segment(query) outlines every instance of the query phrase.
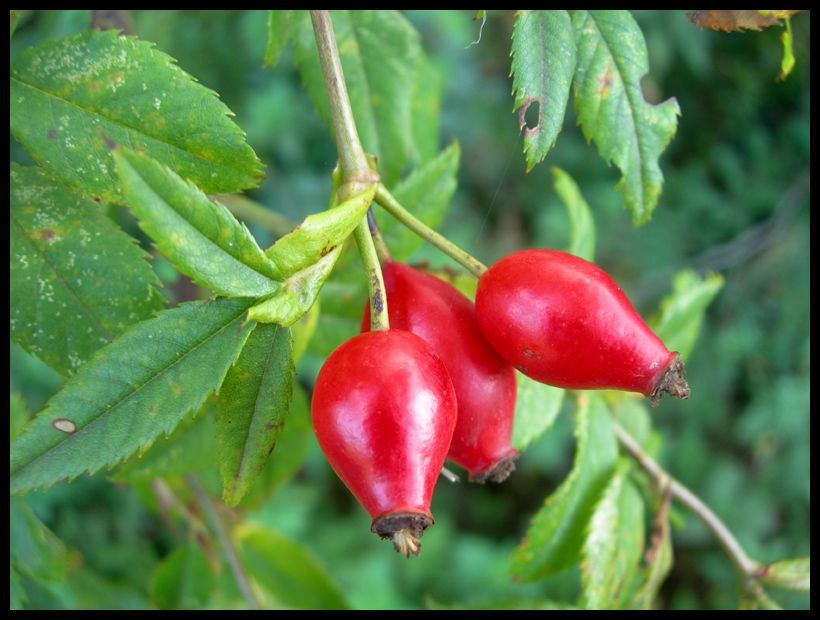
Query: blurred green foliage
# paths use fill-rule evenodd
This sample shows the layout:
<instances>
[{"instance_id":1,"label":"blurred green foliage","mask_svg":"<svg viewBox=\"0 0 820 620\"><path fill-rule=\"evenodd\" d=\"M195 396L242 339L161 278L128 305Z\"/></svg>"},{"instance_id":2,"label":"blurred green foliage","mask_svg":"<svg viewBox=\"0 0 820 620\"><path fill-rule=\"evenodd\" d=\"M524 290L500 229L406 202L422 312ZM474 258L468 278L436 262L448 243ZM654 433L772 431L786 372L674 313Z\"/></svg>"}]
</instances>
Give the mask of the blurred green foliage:
<instances>
[{"instance_id":1,"label":"blurred green foliage","mask_svg":"<svg viewBox=\"0 0 820 620\"><path fill-rule=\"evenodd\" d=\"M660 462L719 514L751 556L765 563L810 552L809 298L810 12L792 18L797 68L783 82L776 81L782 56L781 29L728 34L694 28L682 11L636 12L649 49L650 72L642 81L645 97L654 104L676 96L682 112L676 136L660 162L666 184L651 222L635 230L614 186L619 177L584 140L571 109L548 159L527 174L517 116L512 111L509 49L514 13L491 11L477 45L479 24L468 11L412 11L405 14L421 34L421 44L442 77L441 149L457 139L462 149L459 186L440 231L486 264L523 247L567 248L570 220L553 187L550 166L558 166L574 178L597 221L596 262L609 272L646 317L671 288L671 274L685 267L722 273L727 283L708 311L699 340L686 364L693 397L686 403L666 401L652 414L663 437ZM528 585L513 584L505 573L508 558L535 510L567 474L573 455L570 421L559 415L552 431L526 450L516 473L502 485L440 484L433 505L437 525L424 536L421 561L404 561L368 532L368 518L331 471L314 444L300 474L247 516L308 547L324 565L351 606L403 608L432 604L479 605L484 600L550 597L574 600L576 570ZM275 67L262 69L268 13L259 11L134 11L135 32L178 60L180 66L222 97L264 165L267 180L249 196L295 222L325 208L337 150L300 83L289 47ZM67 580L46 588L23 575L22 586L31 608L98 607L145 608L162 595L150 582L192 535L164 517L145 485L115 486L99 475L26 496L25 502L64 545L48 553L68 567ZM681 512L673 535L676 562L658 604L671 608L731 608L737 605L735 574L707 531L690 515ZM10 388L25 399L12 402L12 412L37 412L61 382L52 371L12 346ZM48 39L87 30L89 11L23 12L11 45L11 54ZM322 359L308 351L297 366L297 379L309 388ZM413 258L436 266L449 264L439 252L424 246ZM776 593L777 601L789 608L808 608L808 596ZM207 488L219 496L215 467L200 474ZM223 571L216 581L226 604L235 599ZM11 160L32 164L12 140ZM273 241L268 232L251 228L263 248Z\"/></svg>"}]
</instances>

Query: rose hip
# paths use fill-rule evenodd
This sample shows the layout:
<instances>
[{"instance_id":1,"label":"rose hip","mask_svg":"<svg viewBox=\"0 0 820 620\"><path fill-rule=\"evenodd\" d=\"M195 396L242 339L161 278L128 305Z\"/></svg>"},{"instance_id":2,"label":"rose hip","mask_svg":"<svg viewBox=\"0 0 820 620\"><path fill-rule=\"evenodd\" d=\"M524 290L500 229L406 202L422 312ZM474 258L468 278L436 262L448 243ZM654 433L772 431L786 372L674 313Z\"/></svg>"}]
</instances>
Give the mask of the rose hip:
<instances>
[{"instance_id":1,"label":"rose hip","mask_svg":"<svg viewBox=\"0 0 820 620\"><path fill-rule=\"evenodd\" d=\"M373 519L371 531L392 540L397 551L408 557L410 553L419 554L421 534L434 522L430 509L433 490L449 449L457 413L455 393L444 363L428 343L408 331L391 329L361 334L340 345L326 360L317 377L312 400L312 419L318 443L333 469Z\"/></svg>"},{"instance_id":2,"label":"rose hip","mask_svg":"<svg viewBox=\"0 0 820 620\"><path fill-rule=\"evenodd\" d=\"M511 444L517 388L515 373L512 367L495 352L483 336L476 320L474 304L449 283L396 261L388 260L382 265L390 326L412 332L431 344L445 364L452 380L458 403L458 417L447 459L468 470L471 481L482 483L489 479L500 483L513 471L518 452ZM370 330L370 311L367 303L360 326L363 332Z\"/></svg>"},{"instance_id":3,"label":"rose hip","mask_svg":"<svg viewBox=\"0 0 820 620\"><path fill-rule=\"evenodd\" d=\"M670 352L640 317L616 283L602 270L588 261L560 251L536 249L516 252L501 259L486 271L479 281L476 299L476 312L479 325L490 344L508 361L524 374L545 384L568 389L615 389L637 392L651 397L652 406L657 405L663 392L686 400L690 390L683 376L683 365L677 352Z\"/></svg>"}]
</instances>

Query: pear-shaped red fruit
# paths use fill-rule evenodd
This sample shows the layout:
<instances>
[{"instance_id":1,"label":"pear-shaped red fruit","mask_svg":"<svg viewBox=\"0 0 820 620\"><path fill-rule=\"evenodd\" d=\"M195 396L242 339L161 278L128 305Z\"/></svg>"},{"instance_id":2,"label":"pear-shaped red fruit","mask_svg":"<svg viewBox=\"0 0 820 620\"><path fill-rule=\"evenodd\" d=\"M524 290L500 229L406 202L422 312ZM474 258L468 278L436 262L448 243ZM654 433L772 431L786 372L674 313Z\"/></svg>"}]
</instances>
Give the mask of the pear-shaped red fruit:
<instances>
[{"instance_id":1,"label":"pear-shaped red fruit","mask_svg":"<svg viewBox=\"0 0 820 620\"><path fill-rule=\"evenodd\" d=\"M419 555L421 534L434 522L430 509L433 490L447 455L457 416L456 396L446 367L432 347L419 337L407 331L392 329L361 334L343 343L326 360L317 377L311 405L314 430L318 443L333 469L373 519L371 531L392 541L397 551L408 557L410 553Z\"/></svg>"},{"instance_id":2,"label":"pear-shaped red fruit","mask_svg":"<svg viewBox=\"0 0 820 620\"><path fill-rule=\"evenodd\" d=\"M390 327L411 331L432 345L445 364L452 380L458 403L458 417L447 459L468 470L471 481L483 483L487 480L502 482L515 469L514 462L519 452L511 445L517 389L515 371L486 341L476 321L474 304L449 283L399 262L388 260L382 265ZM360 326L364 333L370 329L370 311L367 303Z\"/></svg>"},{"instance_id":3,"label":"pear-shaped red fruit","mask_svg":"<svg viewBox=\"0 0 820 620\"><path fill-rule=\"evenodd\" d=\"M683 376L683 365L677 352L670 352L640 317L616 283L602 270L588 261L564 252L542 249L518 251L501 259L480 277L476 299L476 313L481 330L496 351L525 375L545 384L567 389L614 389L637 392L651 397L653 406L658 404L663 392L682 399L689 398L689 388Z\"/></svg>"}]
</instances>

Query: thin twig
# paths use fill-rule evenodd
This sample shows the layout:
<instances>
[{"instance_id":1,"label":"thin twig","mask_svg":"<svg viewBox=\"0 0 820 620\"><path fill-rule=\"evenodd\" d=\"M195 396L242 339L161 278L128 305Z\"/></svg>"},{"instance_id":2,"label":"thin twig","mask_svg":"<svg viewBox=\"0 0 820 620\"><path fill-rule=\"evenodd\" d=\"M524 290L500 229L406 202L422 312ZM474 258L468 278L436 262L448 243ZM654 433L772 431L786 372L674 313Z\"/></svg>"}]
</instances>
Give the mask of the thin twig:
<instances>
[{"instance_id":1,"label":"thin twig","mask_svg":"<svg viewBox=\"0 0 820 620\"><path fill-rule=\"evenodd\" d=\"M620 446L629 453L659 488L668 490L672 497L693 512L712 533L726 553L740 576L745 592L754 587L755 575L762 566L748 557L724 523L695 495L683 485L669 475L661 466L645 453L634 439L621 427L616 422L615 430Z\"/></svg>"}]
</instances>

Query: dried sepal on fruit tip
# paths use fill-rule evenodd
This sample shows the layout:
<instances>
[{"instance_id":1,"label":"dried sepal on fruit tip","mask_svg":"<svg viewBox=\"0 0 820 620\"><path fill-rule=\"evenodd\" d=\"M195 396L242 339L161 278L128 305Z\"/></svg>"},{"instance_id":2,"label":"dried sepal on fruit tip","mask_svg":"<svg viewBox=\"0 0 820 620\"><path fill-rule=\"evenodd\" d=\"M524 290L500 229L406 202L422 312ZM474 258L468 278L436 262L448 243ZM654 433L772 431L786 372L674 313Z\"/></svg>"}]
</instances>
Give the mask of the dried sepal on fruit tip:
<instances>
[{"instance_id":1,"label":"dried sepal on fruit tip","mask_svg":"<svg viewBox=\"0 0 820 620\"><path fill-rule=\"evenodd\" d=\"M512 472L516 470L515 462L521 454L515 449L513 452L498 461L486 470L470 475L469 481L475 483L483 484L489 481L500 483L506 480Z\"/></svg>"},{"instance_id":2,"label":"dried sepal on fruit tip","mask_svg":"<svg viewBox=\"0 0 820 620\"><path fill-rule=\"evenodd\" d=\"M690 389L685 379L685 373L683 364L678 353L674 353L666 370L658 379L650 395L651 399L651 404L654 408L659 404L662 394L666 393L673 397L687 400L690 394Z\"/></svg>"},{"instance_id":3,"label":"dried sepal on fruit tip","mask_svg":"<svg viewBox=\"0 0 820 620\"><path fill-rule=\"evenodd\" d=\"M383 539L389 539L393 542L395 550L409 559L410 552L417 557L420 553L421 544L419 540L423 534L424 530L434 523L433 517L423 513L403 512L381 515L372 521L371 532L377 534Z\"/></svg>"}]
</instances>

